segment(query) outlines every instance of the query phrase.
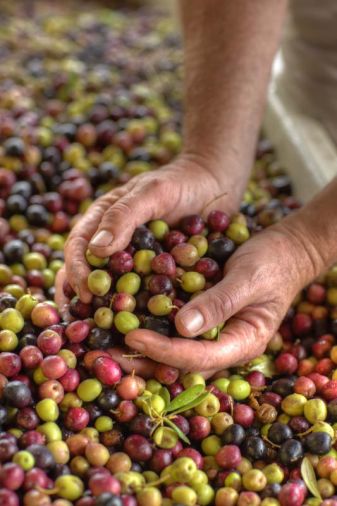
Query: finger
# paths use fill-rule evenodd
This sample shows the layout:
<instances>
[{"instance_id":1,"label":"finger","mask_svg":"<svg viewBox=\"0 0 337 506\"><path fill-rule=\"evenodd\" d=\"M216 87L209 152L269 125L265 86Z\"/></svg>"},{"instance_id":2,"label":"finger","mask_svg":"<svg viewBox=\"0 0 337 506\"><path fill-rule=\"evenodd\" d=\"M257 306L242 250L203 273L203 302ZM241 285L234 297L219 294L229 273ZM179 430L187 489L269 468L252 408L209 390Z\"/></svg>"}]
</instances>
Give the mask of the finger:
<instances>
[{"instance_id":1,"label":"finger","mask_svg":"<svg viewBox=\"0 0 337 506\"><path fill-rule=\"evenodd\" d=\"M138 358L132 357L132 353L129 348L124 348L116 347L108 350L111 357L119 363L124 372L129 373L135 372L136 374L141 376L145 378L153 378L155 370L157 363L150 359L146 358ZM214 369L207 371L201 371L200 374L206 379L208 379L218 372L218 371ZM190 371L182 371L187 373Z\"/></svg>"},{"instance_id":2,"label":"finger","mask_svg":"<svg viewBox=\"0 0 337 506\"><path fill-rule=\"evenodd\" d=\"M169 338L152 331L142 330L136 330L129 333L126 337L126 343L132 348L158 362L162 362L174 367L191 371L201 371L216 370L232 366L241 361L249 360L251 356L255 356L261 353L266 341L263 335L263 330L258 329L248 321L234 317L225 327L220 337L219 341L208 341L202 340L198 341L181 338Z\"/></svg>"},{"instance_id":3,"label":"finger","mask_svg":"<svg viewBox=\"0 0 337 506\"><path fill-rule=\"evenodd\" d=\"M163 195L163 186L161 181L153 178L149 183L137 186L131 191L123 196L105 212L97 231L89 244L89 248L94 255L101 257L109 256L115 251L124 249L129 243L135 228L152 219L160 217L164 214L166 207L167 196Z\"/></svg>"},{"instance_id":4,"label":"finger","mask_svg":"<svg viewBox=\"0 0 337 506\"><path fill-rule=\"evenodd\" d=\"M71 246L66 255L65 253L65 261L67 278L76 293L84 303L90 303L92 296L88 288L87 279L90 272L90 268L85 259L85 254L88 242L82 236L77 236L72 239Z\"/></svg>"},{"instance_id":5,"label":"finger","mask_svg":"<svg viewBox=\"0 0 337 506\"><path fill-rule=\"evenodd\" d=\"M155 367L155 363L151 360L146 358L133 358L131 350L127 348L120 348L116 347L108 350L113 359L117 361L120 365L124 372L128 373L132 373L133 371L144 378L152 378L154 374Z\"/></svg>"},{"instance_id":6,"label":"finger","mask_svg":"<svg viewBox=\"0 0 337 506\"><path fill-rule=\"evenodd\" d=\"M55 301L58 306L59 311L62 316L64 320L69 321L70 317L68 310L69 300L65 295L63 289L64 282L66 277L65 267L62 267L57 273L55 281Z\"/></svg>"},{"instance_id":7,"label":"finger","mask_svg":"<svg viewBox=\"0 0 337 506\"><path fill-rule=\"evenodd\" d=\"M87 285L87 278L90 272L90 269L85 259L85 255L90 239L97 229L106 209L115 201L116 197L110 194L108 198L99 200L90 207L86 213L74 227L71 232L65 245L65 260L67 279L77 294L84 303L90 303L92 296Z\"/></svg>"},{"instance_id":8,"label":"finger","mask_svg":"<svg viewBox=\"0 0 337 506\"><path fill-rule=\"evenodd\" d=\"M225 276L224 279L182 307L177 313L175 320L175 324L178 331L182 336L189 337L194 337L203 333L225 322L242 309L252 303L256 300L257 292L251 282L251 273L243 269L232 268Z\"/></svg>"}]
</instances>

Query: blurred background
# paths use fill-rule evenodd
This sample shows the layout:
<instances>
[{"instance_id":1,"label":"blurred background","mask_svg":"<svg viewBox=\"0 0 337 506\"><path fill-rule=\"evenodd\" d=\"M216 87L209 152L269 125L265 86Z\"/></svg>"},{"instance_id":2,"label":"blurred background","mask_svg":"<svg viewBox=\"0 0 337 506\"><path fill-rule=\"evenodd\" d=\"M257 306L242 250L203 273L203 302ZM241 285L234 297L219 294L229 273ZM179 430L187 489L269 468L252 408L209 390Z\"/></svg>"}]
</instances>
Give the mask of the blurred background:
<instances>
[{"instance_id":1,"label":"blurred background","mask_svg":"<svg viewBox=\"0 0 337 506\"><path fill-rule=\"evenodd\" d=\"M28 98L41 101L46 94L55 93L47 89L51 73L59 73L68 83L63 83L62 94L69 93L69 109L76 113L78 93L85 90L88 79L108 79L104 93L108 93L109 82L116 80L116 72L123 72L124 93L135 82L149 83L151 90L165 96L168 105L175 104L175 122L177 119L182 87L182 73L181 69L182 51L179 39L179 25L176 0L163 0L159 3L152 0L97 0L53 2L46 0L19 0L12 2L0 0L0 88L21 84L25 87L20 92ZM287 166L299 197L305 202L334 176L337 170L337 154L336 147L325 127L319 119L313 117L308 108L300 109L284 90L289 79L279 79L282 66L279 56L275 65L268 96L268 102L263 127L265 132L277 149L280 161Z\"/></svg>"}]
</instances>

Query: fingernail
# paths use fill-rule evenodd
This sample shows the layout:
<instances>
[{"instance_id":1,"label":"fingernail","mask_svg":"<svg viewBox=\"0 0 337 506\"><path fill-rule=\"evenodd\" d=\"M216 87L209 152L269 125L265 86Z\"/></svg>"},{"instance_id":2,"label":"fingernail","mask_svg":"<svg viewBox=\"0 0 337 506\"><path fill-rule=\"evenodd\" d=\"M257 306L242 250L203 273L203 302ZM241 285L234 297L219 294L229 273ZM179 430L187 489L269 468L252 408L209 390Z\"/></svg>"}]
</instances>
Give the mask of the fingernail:
<instances>
[{"instance_id":1,"label":"fingernail","mask_svg":"<svg viewBox=\"0 0 337 506\"><path fill-rule=\"evenodd\" d=\"M98 247L104 247L109 246L112 242L114 238L112 234L108 231L106 230L102 230L98 232L94 235L94 236L90 242L90 245Z\"/></svg>"},{"instance_id":2,"label":"fingernail","mask_svg":"<svg viewBox=\"0 0 337 506\"><path fill-rule=\"evenodd\" d=\"M137 339L133 339L133 340L128 342L128 346L131 348L135 348L136 350L140 352L144 352L146 349L146 347L143 341Z\"/></svg>"},{"instance_id":3,"label":"fingernail","mask_svg":"<svg viewBox=\"0 0 337 506\"><path fill-rule=\"evenodd\" d=\"M183 314L179 315L181 324L186 328L189 332L194 333L198 332L203 326L204 324L204 318L200 311L199 311L195 309L191 309L184 312Z\"/></svg>"}]
</instances>

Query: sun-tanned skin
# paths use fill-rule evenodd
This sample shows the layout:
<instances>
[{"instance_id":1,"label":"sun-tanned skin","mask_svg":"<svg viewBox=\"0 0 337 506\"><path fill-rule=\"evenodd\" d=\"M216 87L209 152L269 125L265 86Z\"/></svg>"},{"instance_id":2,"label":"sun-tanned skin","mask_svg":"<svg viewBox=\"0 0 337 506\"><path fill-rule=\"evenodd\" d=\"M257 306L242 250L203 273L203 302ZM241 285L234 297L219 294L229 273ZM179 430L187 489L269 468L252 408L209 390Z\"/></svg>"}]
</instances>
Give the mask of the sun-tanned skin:
<instances>
[{"instance_id":1,"label":"sun-tanned skin","mask_svg":"<svg viewBox=\"0 0 337 506\"><path fill-rule=\"evenodd\" d=\"M180 0L185 41L185 101L184 146L182 153L175 161L158 171L137 176L125 185L110 192L96 201L71 232L65 248L67 278L83 301L89 302L91 297L86 284L88 272L84 254L88 246L95 255L105 257L127 246L136 227L152 219L162 218L172 225L185 215L193 213L208 214L211 209L221 209L230 214L237 209L248 179L263 111L271 64L280 39L287 4L284 0ZM226 264L224 280L183 307L176 316L176 326L181 335L188 337L198 335L223 321L229 320L217 342L169 338L147 330L135 330L125 337L127 345L150 358L131 360L123 358L123 350L116 350L115 356L126 370L136 369L139 373L151 375L154 360L189 370L215 371L254 357L264 350L298 291L337 259L337 206L336 201L337 183L335 179L311 203L254 237L238 249ZM66 302L62 289L65 271L61 269L57 279L57 301L61 306Z\"/></svg>"}]
</instances>

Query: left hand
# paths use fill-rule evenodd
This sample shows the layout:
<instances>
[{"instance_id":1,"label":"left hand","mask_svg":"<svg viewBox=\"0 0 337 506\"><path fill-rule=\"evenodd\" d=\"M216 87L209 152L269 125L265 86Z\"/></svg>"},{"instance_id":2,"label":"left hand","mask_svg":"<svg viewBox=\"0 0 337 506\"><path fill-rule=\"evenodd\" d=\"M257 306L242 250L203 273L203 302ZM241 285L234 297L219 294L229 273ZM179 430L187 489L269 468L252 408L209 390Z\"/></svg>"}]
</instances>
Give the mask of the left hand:
<instances>
[{"instance_id":1,"label":"left hand","mask_svg":"<svg viewBox=\"0 0 337 506\"><path fill-rule=\"evenodd\" d=\"M126 336L125 343L131 348L155 361L164 363L188 371L207 371L212 372L246 362L264 352L269 340L277 330L288 308L299 291L318 274L319 262L312 253L311 246L296 228L296 218L291 216L280 223L256 235L238 249L225 265L225 275L222 281L187 304L177 313L175 324L180 334L188 338L196 336L225 321L226 323L218 341L198 340L166 337L152 331L140 329L131 332ZM122 357L122 351L118 350L113 354L126 370L136 369L140 373L154 366L149 360L137 359L131 361Z\"/></svg>"},{"instance_id":2,"label":"left hand","mask_svg":"<svg viewBox=\"0 0 337 506\"><path fill-rule=\"evenodd\" d=\"M176 159L159 170L147 172L134 177L127 183L110 191L95 201L72 229L66 242L64 251L67 280L83 302L90 303L92 296L86 284L90 269L85 258L86 251L89 247L91 252L101 258L109 256L116 251L124 249L129 243L136 227L154 219L163 219L169 224L177 223L181 217L195 213L207 214L219 206L229 215L238 208L246 182L246 165L228 149L227 156L223 158L222 165L217 166L215 162L205 156L182 154ZM60 308L66 303L63 292L61 282L64 278L63 270L57 275L55 299Z\"/></svg>"}]
</instances>

